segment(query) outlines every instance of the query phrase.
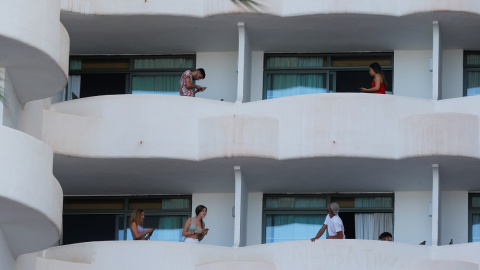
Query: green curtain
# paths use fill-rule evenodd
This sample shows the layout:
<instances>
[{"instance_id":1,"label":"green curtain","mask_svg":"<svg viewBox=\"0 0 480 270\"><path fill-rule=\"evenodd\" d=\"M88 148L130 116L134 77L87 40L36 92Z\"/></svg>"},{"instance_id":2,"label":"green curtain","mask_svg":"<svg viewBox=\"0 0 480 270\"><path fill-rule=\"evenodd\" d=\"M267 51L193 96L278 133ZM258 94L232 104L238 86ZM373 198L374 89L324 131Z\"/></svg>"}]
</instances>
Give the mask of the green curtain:
<instances>
[{"instance_id":1,"label":"green curtain","mask_svg":"<svg viewBox=\"0 0 480 270\"><path fill-rule=\"evenodd\" d=\"M154 231L154 235L157 233L155 240L168 241L174 241L179 242L183 241L184 237L182 235L183 227L188 217L186 216L163 216L159 218L159 222L160 228Z\"/></svg>"},{"instance_id":2,"label":"green curtain","mask_svg":"<svg viewBox=\"0 0 480 270\"><path fill-rule=\"evenodd\" d=\"M313 68L322 67L324 66L324 57L300 57L292 56L294 57L286 56L284 57L268 57L266 63L266 68L305 68L309 67Z\"/></svg>"},{"instance_id":3,"label":"green curtain","mask_svg":"<svg viewBox=\"0 0 480 270\"><path fill-rule=\"evenodd\" d=\"M472 242L480 242L480 214L473 214L472 217Z\"/></svg>"},{"instance_id":4,"label":"green curtain","mask_svg":"<svg viewBox=\"0 0 480 270\"><path fill-rule=\"evenodd\" d=\"M69 66L70 70L81 70L82 62L81 60L70 60L70 62Z\"/></svg>"},{"instance_id":5,"label":"green curtain","mask_svg":"<svg viewBox=\"0 0 480 270\"><path fill-rule=\"evenodd\" d=\"M478 71L471 71L467 72L467 96L480 95L480 72Z\"/></svg>"},{"instance_id":6,"label":"green curtain","mask_svg":"<svg viewBox=\"0 0 480 270\"><path fill-rule=\"evenodd\" d=\"M163 199L162 202L162 209L189 209L190 207L190 199L184 198L180 198L182 199Z\"/></svg>"},{"instance_id":7,"label":"green curtain","mask_svg":"<svg viewBox=\"0 0 480 270\"><path fill-rule=\"evenodd\" d=\"M175 68L190 69L194 68L193 58L162 58L160 59L134 59L134 69L170 69Z\"/></svg>"},{"instance_id":8,"label":"green curtain","mask_svg":"<svg viewBox=\"0 0 480 270\"><path fill-rule=\"evenodd\" d=\"M179 95L179 83L181 75L160 75L154 76L141 75L137 76L132 76L132 94L158 94Z\"/></svg>"},{"instance_id":9,"label":"green curtain","mask_svg":"<svg viewBox=\"0 0 480 270\"><path fill-rule=\"evenodd\" d=\"M266 199L266 208L272 209L285 208L295 208L293 209L302 208L322 208L322 209L327 207L326 202L326 198L318 197L270 197Z\"/></svg>"},{"instance_id":10,"label":"green curtain","mask_svg":"<svg viewBox=\"0 0 480 270\"><path fill-rule=\"evenodd\" d=\"M303 240L309 239L315 236L318 231L323 225L326 215L267 215L266 220L266 243L271 243L288 241ZM326 233L321 237L326 239Z\"/></svg>"},{"instance_id":11,"label":"green curtain","mask_svg":"<svg viewBox=\"0 0 480 270\"><path fill-rule=\"evenodd\" d=\"M290 96L301 95L306 94L325 93L327 92L326 85L326 74L267 74L267 99Z\"/></svg>"},{"instance_id":12,"label":"green curtain","mask_svg":"<svg viewBox=\"0 0 480 270\"><path fill-rule=\"evenodd\" d=\"M480 65L480 54L468 54L467 57L467 65Z\"/></svg>"},{"instance_id":13,"label":"green curtain","mask_svg":"<svg viewBox=\"0 0 480 270\"><path fill-rule=\"evenodd\" d=\"M355 208L391 208L392 206L392 198L390 197L368 197L364 198L360 197L359 198L355 198Z\"/></svg>"}]
</instances>

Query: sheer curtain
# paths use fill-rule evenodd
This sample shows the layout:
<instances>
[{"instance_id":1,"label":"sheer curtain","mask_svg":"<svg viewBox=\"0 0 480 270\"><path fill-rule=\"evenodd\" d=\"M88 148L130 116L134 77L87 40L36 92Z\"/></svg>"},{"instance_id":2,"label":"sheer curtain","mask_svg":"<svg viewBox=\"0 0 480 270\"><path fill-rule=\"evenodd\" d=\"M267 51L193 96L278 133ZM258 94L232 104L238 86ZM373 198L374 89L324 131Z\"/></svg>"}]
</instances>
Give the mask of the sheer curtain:
<instances>
[{"instance_id":1,"label":"sheer curtain","mask_svg":"<svg viewBox=\"0 0 480 270\"><path fill-rule=\"evenodd\" d=\"M160 94L175 95L179 95L179 83L181 75L160 75L156 76L132 76L132 94Z\"/></svg>"},{"instance_id":2,"label":"sheer curtain","mask_svg":"<svg viewBox=\"0 0 480 270\"><path fill-rule=\"evenodd\" d=\"M319 214L301 213L295 214L282 213L278 214L266 214L266 235L265 242L269 243L289 241L310 239L316 234L325 221L326 214ZM265 205L267 209L289 209L299 211L303 211L300 209L326 208L326 198L310 197L271 197L266 199ZM322 238L325 238L325 234Z\"/></svg>"},{"instance_id":3,"label":"sheer curtain","mask_svg":"<svg viewBox=\"0 0 480 270\"><path fill-rule=\"evenodd\" d=\"M383 232L393 232L393 213L359 213L355 215L355 229L356 239L361 239L374 240L378 239L378 236Z\"/></svg>"},{"instance_id":4,"label":"sheer curtain","mask_svg":"<svg viewBox=\"0 0 480 270\"><path fill-rule=\"evenodd\" d=\"M67 94L67 100L71 100L73 99L80 98L80 92L81 80L81 76L79 75L73 75L68 77Z\"/></svg>"},{"instance_id":5,"label":"sheer curtain","mask_svg":"<svg viewBox=\"0 0 480 270\"><path fill-rule=\"evenodd\" d=\"M282 56L278 57L267 57L266 68L288 69L288 74L283 73L269 74L267 76L267 99L290 96L317 93L326 93L326 75L323 73L313 73L306 71L302 71L302 69L323 67L325 62L323 57L310 57ZM294 70L299 70L294 73L291 72Z\"/></svg>"},{"instance_id":6,"label":"sheer curtain","mask_svg":"<svg viewBox=\"0 0 480 270\"><path fill-rule=\"evenodd\" d=\"M355 229L356 239L366 239L373 240L378 239L378 237L381 233L386 231L392 233L393 231L393 213L356 213L355 216ZM356 197L354 203L356 208L378 208L391 208L393 203L393 197Z\"/></svg>"}]
</instances>

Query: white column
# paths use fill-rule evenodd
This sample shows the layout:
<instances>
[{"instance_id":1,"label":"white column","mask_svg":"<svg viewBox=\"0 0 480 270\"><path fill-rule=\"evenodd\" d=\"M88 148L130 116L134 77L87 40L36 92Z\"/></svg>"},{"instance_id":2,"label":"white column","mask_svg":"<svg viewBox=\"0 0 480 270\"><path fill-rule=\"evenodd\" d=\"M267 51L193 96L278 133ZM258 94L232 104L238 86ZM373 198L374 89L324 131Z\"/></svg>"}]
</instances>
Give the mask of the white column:
<instances>
[{"instance_id":1,"label":"white column","mask_svg":"<svg viewBox=\"0 0 480 270\"><path fill-rule=\"evenodd\" d=\"M441 190L441 186L439 172L439 164L432 164L432 183L433 181L432 190L432 246L438 246L440 242L440 212Z\"/></svg>"},{"instance_id":2,"label":"white column","mask_svg":"<svg viewBox=\"0 0 480 270\"><path fill-rule=\"evenodd\" d=\"M432 73L433 71L432 78L432 99L437 100L441 99L441 53L440 30L438 21L433 21L433 33L432 66Z\"/></svg>"},{"instance_id":3,"label":"white column","mask_svg":"<svg viewBox=\"0 0 480 270\"><path fill-rule=\"evenodd\" d=\"M238 247L245 246L246 242L247 211L248 197L248 193L247 188L240 166L234 166L235 178L235 206L234 233L234 241L233 246Z\"/></svg>"},{"instance_id":4,"label":"white column","mask_svg":"<svg viewBox=\"0 0 480 270\"><path fill-rule=\"evenodd\" d=\"M5 97L5 80L6 76L5 75L5 68L0 68L0 125L3 125L4 121L3 117L4 111L4 102L6 102Z\"/></svg>"},{"instance_id":5,"label":"white column","mask_svg":"<svg viewBox=\"0 0 480 270\"><path fill-rule=\"evenodd\" d=\"M238 73L237 94L237 98L236 103L248 102L250 101L251 83L251 61L252 53L248 36L243 22L238 22L239 39L238 62L237 69Z\"/></svg>"}]
</instances>

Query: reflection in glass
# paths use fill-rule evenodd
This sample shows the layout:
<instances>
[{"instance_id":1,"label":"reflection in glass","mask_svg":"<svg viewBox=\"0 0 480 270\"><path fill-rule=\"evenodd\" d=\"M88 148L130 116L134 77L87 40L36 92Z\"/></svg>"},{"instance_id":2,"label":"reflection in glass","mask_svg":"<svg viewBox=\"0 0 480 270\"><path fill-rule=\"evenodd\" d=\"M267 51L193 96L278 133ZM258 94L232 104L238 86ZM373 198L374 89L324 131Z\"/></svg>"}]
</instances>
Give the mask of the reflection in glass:
<instances>
[{"instance_id":1,"label":"reflection in glass","mask_svg":"<svg viewBox=\"0 0 480 270\"><path fill-rule=\"evenodd\" d=\"M480 242L480 214L473 214L472 217L472 242Z\"/></svg>"},{"instance_id":2,"label":"reflection in glass","mask_svg":"<svg viewBox=\"0 0 480 270\"><path fill-rule=\"evenodd\" d=\"M271 74L267 75L267 99L290 96L301 95L306 94L325 93L327 92L326 85L326 75L322 73L323 74Z\"/></svg>"},{"instance_id":3,"label":"reflection in glass","mask_svg":"<svg viewBox=\"0 0 480 270\"><path fill-rule=\"evenodd\" d=\"M266 220L266 243L271 243L310 239L316 235L318 231L323 225L326 215L307 215L267 215ZM322 239L326 239L326 233L320 238Z\"/></svg>"}]
</instances>

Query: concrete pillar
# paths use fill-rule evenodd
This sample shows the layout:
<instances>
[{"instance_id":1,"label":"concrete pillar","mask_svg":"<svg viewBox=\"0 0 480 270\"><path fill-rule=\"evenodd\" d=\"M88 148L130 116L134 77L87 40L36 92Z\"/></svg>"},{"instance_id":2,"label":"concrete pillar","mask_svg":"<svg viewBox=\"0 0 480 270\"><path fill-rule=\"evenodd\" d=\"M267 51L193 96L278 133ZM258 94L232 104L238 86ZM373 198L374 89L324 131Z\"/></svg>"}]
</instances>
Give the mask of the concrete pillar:
<instances>
[{"instance_id":1,"label":"concrete pillar","mask_svg":"<svg viewBox=\"0 0 480 270\"><path fill-rule=\"evenodd\" d=\"M432 246L438 246L440 242L440 215L441 189L441 185L439 173L439 164L432 164L432 184L433 182L432 189Z\"/></svg>"},{"instance_id":2,"label":"concrete pillar","mask_svg":"<svg viewBox=\"0 0 480 270\"><path fill-rule=\"evenodd\" d=\"M432 65L432 73L433 71L432 78L432 100L441 100L441 50L440 33L440 29L438 21L433 21L433 32Z\"/></svg>"},{"instance_id":3,"label":"concrete pillar","mask_svg":"<svg viewBox=\"0 0 480 270\"><path fill-rule=\"evenodd\" d=\"M5 68L0 68L0 125L3 125L4 122L3 117L4 112L5 94L5 77L6 79L5 72Z\"/></svg>"},{"instance_id":4,"label":"concrete pillar","mask_svg":"<svg viewBox=\"0 0 480 270\"><path fill-rule=\"evenodd\" d=\"M246 236L247 216L248 194L247 188L240 166L234 166L235 178L235 207L234 214L235 212L234 227L234 241L233 246L236 247L246 246Z\"/></svg>"},{"instance_id":5,"label":"concrete pillar","mask_svg":"<svg viewBox=\"0 0 480 270\"><path fill-rule=\"evenodd\" d=\"M238 62L237 70L238 74L237 91L237 98L236 103L248 102L250 101L251 83L251 63L252 53L249 40L245 26L243 22L238 22L239 39Z\"/></svg>"}]
</instances>

